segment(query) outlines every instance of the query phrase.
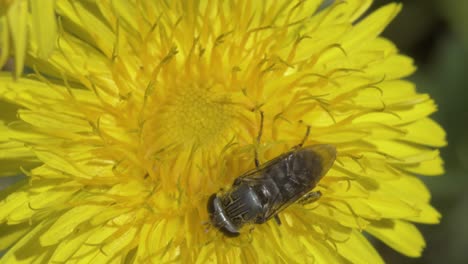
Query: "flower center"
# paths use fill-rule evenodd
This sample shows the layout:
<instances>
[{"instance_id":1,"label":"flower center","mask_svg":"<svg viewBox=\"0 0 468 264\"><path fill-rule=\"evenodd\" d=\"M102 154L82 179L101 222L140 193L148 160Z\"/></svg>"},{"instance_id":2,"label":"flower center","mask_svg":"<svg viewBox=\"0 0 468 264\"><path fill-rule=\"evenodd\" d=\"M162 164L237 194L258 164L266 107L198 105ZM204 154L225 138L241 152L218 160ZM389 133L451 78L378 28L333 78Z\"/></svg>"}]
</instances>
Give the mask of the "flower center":
<instances>
[{"instance_id":1,"label":"flower center","mask_svg":"<svg viewBox=\"0 0 468 264\"><path fill-rule=\"evenodd\" d=\"M182 143L193 143L202 146L212 142L216 142L216 140L228 126L231 120L229 101L225 95L218 95L210 90L196 87L188 87L175 93L167 103L164 113L164 125L166 129L165 133L170 133L170 137Z\"/></svg>"}]
</instances>

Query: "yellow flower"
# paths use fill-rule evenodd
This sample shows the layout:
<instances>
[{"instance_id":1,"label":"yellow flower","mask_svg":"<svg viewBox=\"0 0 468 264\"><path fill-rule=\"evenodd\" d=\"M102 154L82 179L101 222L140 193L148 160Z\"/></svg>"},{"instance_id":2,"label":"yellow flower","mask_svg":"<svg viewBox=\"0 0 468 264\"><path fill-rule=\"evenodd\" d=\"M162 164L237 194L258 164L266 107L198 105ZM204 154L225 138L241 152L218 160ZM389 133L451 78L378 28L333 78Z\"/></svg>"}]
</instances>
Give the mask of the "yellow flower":
<instances>
[{"instance_id":1,"label":"yellow flower","mask_svg":"<svg viewBox=\"0 0 468 264\"><path fill-rule=\"evenodd\" d=\"M30 29L34 39L39 48L38 56L45 58L50 54L55 46L57 29L56 21L54 11L55 0L0 0L0 68L5 64L10 54L11 49L15 59L15 70L14 72L16 77L20 76L23 69L25 59L28 40L28 28ZM28 18L28 7L32 11ZM9 46L13 43L13 47Z\"/></svg>"},{"instance_id":2,"label":"yellow flower","mask_svg":"<svg viewBox=\"0 0 468 264\"><path fill-rule=\"evenodd\" d=\"M7 250L0 263L58 262L83 263L149 263L176 262L315 263L378 263L383 261L363 234L371 234L405 255L418 257L425 243L414 223L438 223L440 215L430 204L430 193L416 175L436 175L444 172L437 148L446 144L444 130L427 116L437 110L429 95L416 93L413 83L401 79L414 72L413 60L400 54L393 44L379 35L402 7L392 3L362 18L371 1L361 0L338 1L325 8L319 8L322 1L255 1L243 0L221 1L57 1L56 12L61 18L58 47L47 60L39 56L39 44L33 41L28 50L29 66L36 72L14 82L4 72L0 77L0 97L10 103L2 103L2 109L10 109L0 128L2 175L11 175L22 171L28 178L3 191L0 206L0 249ZM303 139L308 125L311 129L305 145L330 144L337 148L337 160L317 188L323 195L318 201L305 205L293 204L280 213L282 226L272 221L243 230L238 238L229 238L208 225L207 201L210 195L230 186L235 178L254 167L254 154L257 149L261 164L287 151ZM264 113L263 137L258 145L256 140L260 127L260 111Z\"/></svg>"}]
</instances>

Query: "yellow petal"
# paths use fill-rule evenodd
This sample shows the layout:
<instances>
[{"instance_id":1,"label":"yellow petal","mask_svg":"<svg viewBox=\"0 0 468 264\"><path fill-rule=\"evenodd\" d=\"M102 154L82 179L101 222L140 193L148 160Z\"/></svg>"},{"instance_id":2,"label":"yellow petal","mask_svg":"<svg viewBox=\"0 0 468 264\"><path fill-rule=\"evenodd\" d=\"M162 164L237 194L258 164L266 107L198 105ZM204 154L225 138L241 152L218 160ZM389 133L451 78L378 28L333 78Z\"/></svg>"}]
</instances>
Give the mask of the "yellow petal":
<instances>
[{"instance_id":1,"label":"yellow petal","mask_svg":"<svg viewBox=\"0 0 468 264\"><path fill-rule=\"evenodd\" d=\"M383 31L383 30L398 13L401 9L401 4L389 4L379 9L368 16L361 21L353 27L353 30L349 32L347 37L343 41L343 48L348 51L353 49L355 46L367 41L369 39L373 39L379 34Z\"/></svg>"},{"instance_id":2,"label":"yellow petal","mask_svg":"<svg viewBox=\"0 0 468 264\"><path fill-rule=\"evenodd\" d=\"M47 253L39 244L37 240L44 230L47 229L52 221L52 219L47 219L36 225L31 227L30 231L28 232L4 254L0 260L0 264L19 263L39 263L44 262L44 258L46 257ZM29 250L24 250L26 248Z\"/></svg>"},{"instance_id":3,"label":"yellow petal","mask_svg":"<svg viewBox=\"0 0 468 264\"><path fill-rule=\"evenodd\" d=\"M75 27L74 32L78 34L81 32L86 32L92 35L82 34L80 38L87 40L88 45L92 44L106 55L107 58L111 58L113 53L114 44L116 39L115 35L104 21L96 16L94 12L89 11L86 4L82 2L77 2L57 1L58 13L70 19L73 24L69 26ZM93 27L92 31L86 30Z\"/></svg>"},{"instance_id":4,"label":"yellow petal","mask_svg":"<svg viewBox=\"0 0 468 264\"><path fill-rule=\"evenodd\" d=\"M329 7L323 10L321 10L315 15L311 19L313 22L324 25L339 24L348 22L352 22L361 16L368 8L372 2L371 0L350 0L342 2L335 2Z\"/></svg>"},{"instance_id":5,"label":"yellow petal","mask_svg":"<svg viewBox=\"0 0 468 264\"><path fill-rule=\"evenodd\" d=\"M71 258L73 259L77 258L79 263L93 263L92 259L103 253L101 252L102 248L108 240L111 243L113 234L117 232L118 228L114 226L108 225L103 225L93 231L88 237L84 243L80 244L78 250L76 250L74 254Z\"/></svg>"},{"instance_id":6,"label":"yellow petal","mask_svg":"<svg viewBox=\"0 0 468 264\"><path fill-rule=\"evenodd\" d=\"M371 143L381 152L387 154L389 159L397 158L393 160L396 164L399 160L402 163L415 163L423 161L432 159L438 155L438 152L436 152L431 148L419 145L413 144L413 145L398 141L394 140L367 140Z\"/></svg>"},{"instance_id":7,"label":"yellow petal","mask_svg":"<svg viewBox=\"0 0 468 264\"><path fill-rule=\"evenodd\" d=\"M107 243L103 246L99 252L92 260L92 262L97 263L108 263L114 259L122 250L125 250L128 245L133 241L137 232L137 227L131 227L125 232L121 236L113 237L112 240Z\"/></svg>"},{"instance_id":8,"label":"yellow petal","mask_svg":"<svg viewBox=\"0 0 468 264\"><path fill-rule=\"evenodd\" d=\"M361 201L364 203L368 203L371 208L380 214L382 218L393 218L397 219L417 216L420 212L419 209L405 202L398 199L395 199L391 197L382 196L379 194L374 194L369 197L369 199Z\"/></svg>"},{"instance_id":9,"label":"yellow petal","mask_svg":"<svg viewBox=\"0 0 468 264\"><path fill-rule=\"evenodd\" d=\"M4 223L0 225L0 234L2 234L2 236L0 236L0 251L3 251L7 249L27 233L31 229L31 225L28 223L24 223L16 225L8 225Z\"/></svg>"},{"instance_id":10,"label":"yellow petal","mask_svg":"<svg viewBox=\"0 0 468 264\"><path fill-rule=\"evenodd\" d=\"M4 124L0 120L0 176L9 176L16 175L21 173L21 168L26 169L30 169L38 165L39 163L34 154L28 146L20 141L14 141L13 138L21 138L22 135L18 134L11 130Z\"/></svg>"},{"instance_id":11,"label":"yellow petal","mask_svg":"<svg viewBox=\"0 0 468 264\"><path fill-rule=\"evenodd\" d=\"M0 16L0 61L0 67L3 67L7 61L8 57L9 57L10 41L10 37L8 29L8 24L7 17L2 15L3 16Z\"/></svg>"},{"instance_id":12,"label":"yellow petal","mask_svg":"<svg viewBox=\"0 0 468 264\"><path fill-rule=\"evenodd\" d=\"M293 2L287 3L291 5L289 7L293 6L294 13L293 11L291 21L296 21L304 19L309 19L319 7L322 3L322 1L318 0L312 0L310 1L302 1L297 3L297 4Z\"/></svg>"},{"instance_id":13,"label":"yellow petal","mask_svg":"<svg viewBox=\"0 0 468 264\"><path fill-rule=\"evenodd\" d=\"M52 111L43 110L45 111L19 111L18 116L24 121L36 127L59 132L55 136L70 137L74 134L85 133L92 134L92 128L87 120L81 117L77 116L73 116L69 114L63 114L55 113ZM63 124L68 124L65 131Z\"/></svg>"},{"instance_id":14,"label":"yellow petal","mask_svg":"<svg viewBox=\"0 0 468 264\"><path fill-rule=\"evenodd\" d=\"M369 63L367 68L365 69L366 73L372 76L380 77L381 78L385 78L385 80L393 80L405 77L413 73L416 69L414 65L413 60L409 57L401 55L394 55L388 57L384 60L382 60L377 63Z\"/></svg>"},{"instance_id":15,"label":"yellow petal","mask_svg":"<svg viewBox=\"0 0 468 264\"><path fill-rule=\"evenodd\" d=\"M27 199L27 203L23 203L22 206L15 208L15 210L10 213L8 217L8 223L20 223L25 222L31 219L36 215L39 215L46 210L55 206L61 205L67 202L72 195L82 187L81 185L69 183L62 184L59 180L52 183L56 185L52 188L41 188L40 189L41 185L47 187L52 187L49 185L45 185L44 183L36 185L29 191Z\"/></svg>"},{"instance_id":16,"label":"yellow petal","mask_svg":"<svg viewBox=\"0 0 468 264\"><path fill-rule=\"evenodd\" d=\"M330 246L322 241L315 241L311 239L308 239L300 235L299 241L301 241L305 248L308 257L312 259L314 263L319 263L323 264L330 263L342 263L343 261L342 257Z\"/></svg>"},{"instance_id":17,"label":"yellow petal","mask_svg":"<svg viewBox=\"0 0 468 264\"><path fill-rule=\"evenodd\" d=\"M63 156L59 154L48 151L42 150L35 150L37 158L47 164L47 167L63 172L64 174L68 174L73 175L80 178L91 178L92 175L86 173L80 168L76 167L76 164L67 157Z\"/></svg>"},{"instance_id":18,"label":"yellow petal","mask_svg":"<svg viewBox=\"0 0 468 264\"><path fill-rule=\"evenodd\" d=\"M41 245L46 246L52 245L56 244L73 232L77 226L86 221L91 217L99 213L103 208L100 206L84 205L86 206L81 206L75 207L67 211L59 217L55 223L44 233L41 235L40 239Z\"/></svg>"},{"instance_id":19,"label":"yellow petal","mask_svg":"<svg viewBox=\"0 0 468 264\"><path fill-rule=\"evenodd\" d=\"M12 42L14 47L15 61L15 76L19 77L23 70L27 44L27 30L28 8L28 1L14 1L7 13L9 29L11 33L12 37Z\"/></svg>"},{"instance_id":20,"label":"yellow petal","mask_svg":"<svg viewBox=\"0 0 468 264\"><path fill-rule=\"evenodd\" d=\"M376 191L380 197L386 197L389 199L394 199L403 201L409 205L416 204L421 204L428 203L430 198L430 194L427 188L424 184L418 177L407 175L401 175L393 179L380 181L378 189Z\"/></svg>"},{"instance_id":21,"label":"yellow petal","mask_svg":"<svg viewBox=\"0 0 468 264\"><path fill-rule=\"evenodd\" d=\"M366 231L399 252L408 256L413 257L419 257L425 245L424 239L418 229L414 225L409 223L405 221L395 220L383 220L381 221L372 223L366 230Z\"/></svg>"},{"instance_id":22,"label":"yellow petal","mask_svg":"<svg viewBox=\"0 0 468 264\"><path fill-rule=\"evenodd\" d=\"M8 141L10 142L4 142L0 143L0 159L4 160L7 159L15 159L13 158L24 159L33 158L34 156L30 149L26 147L24 143L12 141Z\"/></svg>"},{"instance_id":23,"label":"yellow petal","mask_svg":"<svg viewBox=\"0 0 468 264\"><path fill-rule=\"evenodd\" d=\"M433 120L429 118L425 118L420 120L416 121L402 127L405 130L406 134L403 138L403 140L424 145L435 147L441 147L447 144L446 138L446 134L442 127L437 123Z\"/></svg>"},{"instance_id":24,"label":"yellow petal","mask_svg":"<svg viewBox=\"0 0 468 264\"><path fill-rule=\"evenodd\" d=\"M418 156L410 157L417 161L415 164L399 165L402 169L417 174L429 176L436 176L444 174L444 168L443 166L444 162L440 156L439 151L434 151L431 153L426 153Z\"/></svg>"},{"instance_id":25,"label":"yellow petal","mask_svg":"<svg viewBox=\"0 0 468 264\"><path fill-rule=\"evenodd\" d=\"M87 229L84 229L74 233L60 242L57 247L50 259L50 262L60 262L64 263L71 260L70 259L80 247L88 238L93 232L96 232L96 229L91 228Z\"/></svg>"},{"instance_id":26,"label":"yellow petal","mask_svg":"<svg viewBox=\"0 0 468 264\"><path fill-rule=\"evenodd\" d=\"M375 112L364 115L359 117L354 120L354 122L375 122L382 123L390 125L399 124L404 124L424 118L428 116L432 113L436 111L436 107L433 101L422 95L419 95L414 97L408 98L400 97L399 100L402 101L403 105L399 105L396 102L390 105L388 104L383 108L384 112Z\"/></svg>"},{"instance_id":27,"label":"yellow petal","mask_svg":"<svg viewBox=\"0 0 468 264\"><path fill-rule=\"evenodd\" d=\"M46 59L55 47L57 39L57 26L55 16L55 0L43 0L41 1L30 1L31 6L32 20L32 29L31 31L36 42L38 42L39 50L38 54L41 59Z\"/></svg>"},{"instance_id":28,"label":"yellow petal","mask_svg":"<svg viewBox=\"0 0 468 264\"><path fill-rule=\"evenodd\" d=\"M380 263L385 263L381 257L370 242L366 238L363 234L355 230L351 234L348 240L343 243L337 241L336 245L339 253L352 263L371 263L375 264Z\"/></svg>"},{"instance_id":29,"label":"yellow petal","mask_svg":"<svg viewBox=\"0 0 468 264\"><path fill-rule=\"evenodd\" d=\"M25 192L21 192L17 191L8 196L8 197L0 202L0 222L4 222L7 219L8 215L16 209L26 204L27 205L28 198L28 194Z\"/></svg>"},{"instance_id":30,"label":"yellow petal","mask_svg":"<svg viewBox=\"0 0 468 264\"><path fill-rule=\"evenodd\" d=\"M150 258L159 259L164 259L169 260L173 259L177 255L175 247L167 247L172 244L176 244L180 243L180 239L181 231L179 227L182 223L181 219L177 218L171 218L173 219L162 220L156 225L153 226L152 229L148 235L148 245L151 250Z\"/></svg>"},{"instance_id":31,"label":"yellow petal","mask_svg":"<svg viewBox=\"0 0 468 264\"><path fill-rule=\"evenodd\" d=\"M350 29L351 25L337 25L339 26L325 27L321 27L313 32L312 36L301 39L298 45L295 58L296 61L302 61L306 59L310 59L314 55L318 55L326 49L330 44L334 40L341 37L344 33ZM324 63L334 57L342 58L343 54L341 50L336 50L332 57L331 53L327 53L327 56L320 57L320 63Z\"/></svg>"},{"instance_id":32,"label":"yellow petal","mask_svg":"<svg viewBox=\"0 0 468 264\"><path fill-rule=\"evenodd\" d=\"M431 224L437 224L439 223L442 216L441 215L436 209L429 204L427 203L415 203L414 206L415 207L419 209L419 211L418 215L404 218L404 220L406 220L418 223Z\"/></svg>"}]
</instances>

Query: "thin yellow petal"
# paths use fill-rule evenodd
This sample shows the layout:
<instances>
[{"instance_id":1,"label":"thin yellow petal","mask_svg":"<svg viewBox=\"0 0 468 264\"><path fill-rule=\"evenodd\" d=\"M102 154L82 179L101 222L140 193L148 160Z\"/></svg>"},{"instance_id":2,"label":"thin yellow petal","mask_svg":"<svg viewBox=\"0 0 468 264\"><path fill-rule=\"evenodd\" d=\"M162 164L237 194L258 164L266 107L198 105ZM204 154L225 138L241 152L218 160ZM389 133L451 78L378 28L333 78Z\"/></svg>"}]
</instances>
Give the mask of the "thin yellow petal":
<instances>
[{"instance_id":1,"label":"thin yellow petal","mask_svg":"<svg viewBox=\"0 0 468 264\"><path fill-rule=\"evenodd\" d=\"M12 42L14 47L15 61L15 76L19 77L23 70L27 44L27 30L28 8L28 1L14 1L11 6L9 10L7 15L9 28L12 36Z\"/></svg>"},{"instance_id":2,"label":"thin yellow petal","mask_svg":"<svg viewBox=\"0 0 468 264\"><path fill-rule=\"evenodd\" d=\"M390 56L384 60L378 63L369 63L367 68L365 69L366 73L372 76L380 77L381 78L385 78L385 80L393 80L406 77L411 74L416 70L413 60L409 57L400 55L393 55L395 56Z\"/></svg>"},{"instance_id":3,"label":"thin yellow petal","mask_svg":"<svg viewBox=\"0 0 468 264\"><path fill-rule=\"evenodd\" d=\"M313 261L315 263L319 263L323 264L330 263L341 263L343 260L341 256L330 246L326 246L329 245L320 241L315 241L301 237L299 239L303 244L307 252L306 252Z\"/></svg>"},{"instance_id":4,"label":"thin yellow petal","mask_svg":"<svg viewBox=\"0 0 468 264\"><path fill-rule=\"evenodd\" d=\"M339 253L343 255L346 259L352 263L384 263L384 261L376 250L363 234L357 231L353 231L350 236L348 240L343 243L340 242L336 243L337 248ZM359 254L355 253L359 252Z\"/></svg>"},{"instance_id":5,"label":"thin yellow petal","mask_svg":"<svg viewBox=\"0 0 468 264\"><path fill-rule=\"evenodd\" d=\"M414 206L415 207L419 209L419 214L413 217L407 217L403 219L406 220L413 222L427 224L438 224L440 221L442 216L441 215L435 208L430 205L426 203L415 203Z\"/></svg>"},{"instance_id":6,"label":"thin yellow petal","mask_svg":"<svg viewBox=\"0 0 468 264\"><path fill-rule=\"evenodd\" d=\"M403 127L406 134L403 138L403 140L424 145L435 147L441 147L447 144L446 138L446 134L442 127L433 120L428 118L425 118L409 124Z\"/></svg>"},{"instance_id":7,"label":"thin yellow petal","mask_svg":"<svg viewBox=\"0 0 468 264\"><path fill-rule=\"evenodd\" d=\"M57 3L59 15L60 14L67 17L72 20L73 25L70 26L76 27L76 32L82 32L88 28L93 28L93 32L87 32L92 34L90 35L85 34L81 36L87 40L87 43L92 43L109 58L111 58L115 41L115 35L107 25L92 12L86 8L88 6L81 2L74 2L58 1ZM81 28L83 30L77 30Z\"/></svg>"},{"instance_id":8,"label":"thin yellow petal","mask_svg":"<svg viewBox=\"0 0 468 264\"><path fill-rule=\"evenodd\" d=\"M60 242L57 247L50 259L50 262L64 262L71 261L71 258L80 247L88 238L91 234L97 230L91 228L89 229L85 229L82 231L80 230L76 232Z\"/></svg>"},{"instance_id":9,"label":"thin yellow petal","mask_svg":"<svg viewBox=\"0 0 468 264\"><path fill-rule=\"evenodd\" d=\"M383 31L383 30L390 22L397 15L401 9L401 4L394 4L389 4L381 8L374 12L358 23L348 35L348 36L343 42L343 48L346 50L352 50L353 47L361 43L374 38Z\"/></svg>"},{"instance_id":10,"label":"thin yellow petal","mask_svg":"<svg viewBox=\"0 0 468 264\"><path fill-rule=\"evenodd\" d=\"M14 192L5 199L0 202L0 222L4 222L11 213L17 208L21 207L26 204L27 206L28 194L25 192Z\"/></svg>"},{"instance_id":11,"label":"thin yellow petal","mask_svg":"<svg viewBox=\"0 0 468 264\"><path fill-rule=\"evenodd\" d=\"M79 206L71 209L59 217L55 223L44 233L40 236L41 245L47 246L57 244L61 240L70 234L74 232L75 228L80 224L86 221L91 217L97 214L102 210L102 206Z\"/></svg>"},{"instance_id":12,"label":"thin yellow petal","mask_svg":"<svg viewBox=\"0 0 468 264\"><path fill-rule=\"evenodd\" d=\"M93 258L93 262L98 263L104 263L112 260L124 250L126 250L129 245L135 237L137 231L137 227L131 227L128 231L121 235L113 238L110 242L103 246L99 254Z\"/></svg>"},{"instance_id":13,"label":"thin yellow petal","mask_svg":"<svg viewBox=\"0 0 468 264\"><path fill-rule=\"evenodd\" d=\"M73 161L72 161L67 157L60 154L54 153L44 150L36 150L35 152L38 159L46 163L48 168L51 168L63 172L63 173L73 175L80 178L90 178L92 175L86 173L81 170L81 168L76 167Z\"/></svg>"},{"instance_id":14,"label":"thin yellow petal","mask_svg":"<svg viewBox=\"0 0 468 264\"><path fill-rule=\"evenodd\" d=\"M2 251L6 250L28 232L30 231L31 227L29 223L24 223L16 225L8 225L4 223L0 225L0 234L3 234L0 238L0 251Z\"/></svg>"},{"instance_id":15,"label":"thin yellow petal","mask_svg":"<svg viewBox=\"0 0 468 264\"><path fill-rule=\"evenodd\" d=\"M395 199L391 197L387 197L382 195L373 195L368 198L374 202L370 203L370 207L384 217L393 218L397 219L402 218L413 217L418 215L420 209L398 199ZM366 202L365 200L361 202Z\"/></svg>"},{"instance_id":16,"label":"thin yellow petal","mask_svg":"<svg viewBox=\"0 0 468 264\"><path fill-rule=\"evenodd\" d=\"M417 174L431 176L436 176L444 174L444 166L443 168L444 162L440 156L439 151L435 151L431 153L426 153L412 157L411 158L415 160L415 164L399 165L405 170Z\"/></svg>"},{"instance_id":17,"label":"thin yellow petal","mask_svg":"<svg viewBox=\"0 0 468 264\"><path fill-rule=\"evenodd\" d=\"M407 202L422 202L426 203L429 202L431 196L429 191L423 182L416 176L403 175L397 178L390 181L386 181L385 184L381 184L380 189L383 194L396 197Z\"/></svg>"},{"instance_id":18,"label":"thin yellow petal","mask_svg":"<svg viewBox=\"0 0 468 264\"><path fill-rule=\"evenodd\" d=\"M39 50L38 54L40 58L46 59L55 47L57 39L57 25L55 17L55 0L44 0L40 1L30 1L31 6L32 18L32 30L33 36L39 46Z\"/></svg>"},{"instance_id":19,"label":"thin yellow petal","mask_svg":"<svg viewBox=\"0 0 468 264\"><path fill-rule=\"evenodd\" d=\"M419 257L425 245L424 239L418 229L412 224L405 221L395 220L381 220L383 221L373 223L365 230L382 241L394 249L408 256L413 257Z\"/></svg>"},{"instance_id":20,"label":"thin yellow petal","mask_svg":"<svg viewBox=\"0 0 468 264\"><path fill-rule=\"evenodd\" d=\"M3 15L1 16L0 17L0 62L0 67L3 67L7 61L10 54L9 55L10 43L10 37L8 28L8 24L7 17Z\"/></svg>"},{"instance_id":21,"label":"thin yellow petal","mask_svg":"<svg viewBox=\"0 0 468 264\"><path fill-rule=\"evenodd\" d=\"M18 207L8 215L8 222L13 224L27 222L36 215L40 215L41 211L43 212L58 205L66 203L72 195L82 187L81 185L68 183L62 184L59 180L53 183L57 185L53 188L39 188L41 185L37 186L28 193L27 203L23 203L22 207ZM45 187L50 187L46 185Z\"/></svg>"},{"instance_id":22,"label":"thin yellow petal","mask_svg":"<svg viewBox=\"0 0 468 264\"><path fill-rule=\"evenodd\" d=\"M19 263L38 263L43 262L48 252L44 252L42 247L37 243L39 237L45 229L47 229L50 225L51 219L42 222L34 226L32 226L30 232L27 233L5 253L0 260L0 264ZM38 255L37 252L42 252ZM24 250L26 248L29 250Z\"/></svg>"},{"instance_id":23,"label":"thin yellow petal","mask_svg":"<svg viewBox=\"0 0 468 264\"><path fill-rule=\"evenodd\" d=\"M322 10L312 17L312 20L317 23L323 25L335 24L339 24L348 22L352 22L362 15L368 8L373 1L367 0L347 0L349 1L338 2L334 2L331 6L324 10Z\"/></svg>"}]
</instances>

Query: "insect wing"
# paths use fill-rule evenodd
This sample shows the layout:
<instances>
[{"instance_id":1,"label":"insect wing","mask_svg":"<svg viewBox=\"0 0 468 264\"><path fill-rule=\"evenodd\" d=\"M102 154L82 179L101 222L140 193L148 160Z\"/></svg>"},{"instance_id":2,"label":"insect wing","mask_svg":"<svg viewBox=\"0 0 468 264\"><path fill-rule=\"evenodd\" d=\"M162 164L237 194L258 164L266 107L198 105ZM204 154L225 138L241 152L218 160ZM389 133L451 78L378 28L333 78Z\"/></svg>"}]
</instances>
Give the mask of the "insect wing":
<instances>
[{"instance_id":1,"label":"insect wing","mask_svg":"<svg viewBox=\"0 0 468 264\"><path fill-rule=\"evenodd\" d=\"M233 186L238 185L243 182L247 183L248 184L255 184L260 182L261 183L265 181L268 176L266 173L270 168L276 165L280 162L286 160L287 156L291 155L294 151L290 151L290 152L285 153L273 159L266 162L257 168L255 168L247 172L235 179Z\"/></svg>"},{"instance_id":2,"label":"insect wing","mask_svg":"<svg viewBox=\"0 0 468 264\"><path fill-rule=\"evenodd\" d=\"M322 177L326 174L334 162L336 157L336 150L334 146L330 145L313 145L302 148L293 150L267 162L258 168L248 172L236 179L234 185L245 183L256 189L259 196L264 206L264 213L258 223L262 223L273 217L287 207L311 191Z\"/></svg>"},{"instance_id":3,"label":"insect wing","mask_svg":"<svg viewBox=\"0 0 468 264\"><path fill-rule=\"evenodd\" d=\"M265 214L266 221L287 207L294 203L302 197L314 189L317 184L332 166L336 158L336 148L332 145L323 144L319 145L313 145L291 151L287 153L274 163L277 165L285 164L287 178L275 177L277 185L281 190L278 193L276 200ZM275 166L274 164L270 164L270 166Z\"/></svg>"},{"instance_id":4,"label":"insect wing","mask_svg":"<svg viewBox=\"0 0 468 264\"><path fill-rule=\"evenodd\" d=\"M264 215L265 221L267 221L294 203L302 197L307 193L298 192L295 196L290 196L286 199L285 200L281 194L277 194L274 199L271 206Z\"/></svg>"}]
</instances>

